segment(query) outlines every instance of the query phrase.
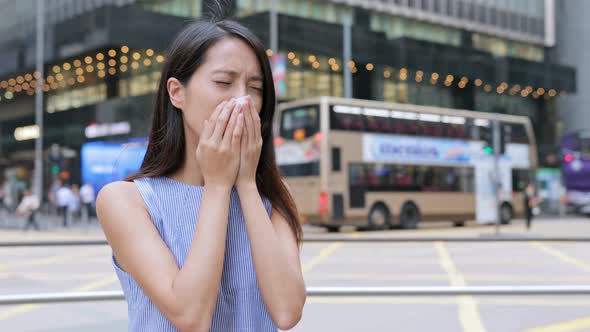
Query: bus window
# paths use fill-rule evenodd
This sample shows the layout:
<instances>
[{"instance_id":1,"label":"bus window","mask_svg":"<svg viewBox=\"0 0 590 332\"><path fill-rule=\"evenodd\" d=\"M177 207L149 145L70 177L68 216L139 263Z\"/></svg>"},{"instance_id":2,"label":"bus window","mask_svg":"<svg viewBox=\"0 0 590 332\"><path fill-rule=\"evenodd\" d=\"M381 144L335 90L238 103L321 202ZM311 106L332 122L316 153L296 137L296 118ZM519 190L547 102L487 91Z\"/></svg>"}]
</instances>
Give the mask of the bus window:
<instances>
[{"instance_id":1,"label":"bus window","mask_svg":"<svg viewBox=\"0 0 590 332\"><path fill-rule=\"evenodd\" d=\"M365 130L369 132L386 133L391 133L393 130L389 118L380 117L367 115L363 115Z\"/></svg>"},{"instance_id":2,"label":"bus window","mask_svg":"<svg viewBox=\"0 0 590 332\"><path fill-rule=\"evenodd\" d=\"M353 107L337 105L331 106L330 115L330 123L331 129L337 130L360 131L364 129L362 116L361 115L361 108L357 107Z\"/></svg>"},{"instance_id":3,"label":"bus window","mask_svg":"<svg viewBox=\"0 0 590 332\"><path fill-rule=\"evenodd\" d=\"M319 112L317 106L306 106L308 107L303 107L284 110L282 113L280 132L280 136L287 139L293 139L297 130L303 129L304 138L310 137L316 134L319 130Z\"/></svg>"},{"instance_id":4,"label":"bus window","mask_svg":"<svg viewBox=\"0 0 590 332\"><path fill-rule=\"evenodd\" d=\"M365 164L357 163L350 165L349 172L349 179L351 186L366 186L369 191L415 191L438 192L474 192L474 172L472 168L462 167L446 167L419 165L403 165Z\"/></svg>"},{"instance_id":5,"label":"bus window","mask_svg":"<svg viewBox=\"0 0 590 332\"><path fill-rule=\"evenodd\" d=\"M431 122L422 121L421 124L421 134L424 136L436 137L440 137L443 136L443 128L441 123Z\"/></svg>"},{"instance_id":6,"label":"bus window","mask_svg":"<svg viewBox=\"0 0 590 332\"><path fill-rule=\"evenodd\" d=\"M390 113L391 114L390 110L383 109L367 108L363 108L363 112L362 116L365 130L369 132L386 133L392 132Z\"/></svg>"},{"instance_id":7,"label":"bus window","mask_svg":"<svg viewBox=\"0 0 590 332\"><path fill-rule=\"evenodd\" d=\"M367 185L366 178L366 174L365 165L358 163L350 163L349 166L349 184L352 186L365 186Z\"/></svg>"},{"instance_id":8,"label":"bus window","mask_svg":"<svg viewBox=\"0 0 590 332\"><path fill-rule=\"evenodd\" d=\"M320 172L319 171L319 161L312 161L312 162L292 164L280 165L278 166L282 176L286 177L309 176L319 176Z\"/></svg>"},{"instance_id":9,"label":"bus window","mask_svg":"<svg viewBox=\"0 0 590 332\"><path fill-rule=\"evenodd\" d=\"M525 127L523 124L506 124L504 123L505 130L509 130L510 132L509 137L510 141L506 143L516 143L529 144L528 137Z\"/></svg>"},{"instance_id":10,"label":"bus window","mask_svg":"<svg viewBox=\"0 0 590 332\"><path fill-rule=\"evenodd\" d=\"M396 134L409 135L418 135L420 131L419 122L416 120L409 120L393 119L393 130Z\"/></svg>"}]
</instances>

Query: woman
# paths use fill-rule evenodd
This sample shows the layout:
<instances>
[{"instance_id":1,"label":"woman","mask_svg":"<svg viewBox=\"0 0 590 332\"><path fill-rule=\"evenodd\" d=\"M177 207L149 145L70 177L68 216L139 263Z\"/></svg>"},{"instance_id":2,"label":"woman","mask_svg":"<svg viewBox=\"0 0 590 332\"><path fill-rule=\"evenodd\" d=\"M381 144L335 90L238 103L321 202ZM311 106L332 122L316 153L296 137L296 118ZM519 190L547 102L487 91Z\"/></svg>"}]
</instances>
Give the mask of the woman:
<instances>
[{"instance_id":1,"label":"woman","mask_svg":"<svg viewBox=\"0 0 590 332\"><path fill-rule=\"evenodd\" d=\"M239 24L230 20L217 22L196 22L184 28L171 45L161 76L146 156L138 173L125 181L112 183L103 188L97 197L97 214L113 252L113 261L128 303L130 331L273 331L292 328L300 319L306 297L299 257L299 246L302 236L293 199L279 176L275 160L272 136L272 120L275 104L274 88L269 62L263 46L253 33Z\"/></svg>"}]
</instances>

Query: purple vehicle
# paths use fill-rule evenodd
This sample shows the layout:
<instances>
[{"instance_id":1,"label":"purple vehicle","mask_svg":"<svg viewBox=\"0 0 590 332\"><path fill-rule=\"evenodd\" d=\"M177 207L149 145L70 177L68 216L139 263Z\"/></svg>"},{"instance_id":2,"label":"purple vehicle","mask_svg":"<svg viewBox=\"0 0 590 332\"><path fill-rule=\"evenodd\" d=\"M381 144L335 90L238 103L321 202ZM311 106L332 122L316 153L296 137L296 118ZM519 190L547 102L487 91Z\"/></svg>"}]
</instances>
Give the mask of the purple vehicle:
<instances>
[{"instance_id":1,"label":"purple vehicle","mask_svg":"<svg viewBox=\"0 0 590 332\"><path fill-rule=\"evenodd\" d=\"M566 201L568 206L576 212L590 215L590 130L586 130L573 133L563 136L562 141L562 170L564 186L566 189Z\"/></svg>"}]
</instances>

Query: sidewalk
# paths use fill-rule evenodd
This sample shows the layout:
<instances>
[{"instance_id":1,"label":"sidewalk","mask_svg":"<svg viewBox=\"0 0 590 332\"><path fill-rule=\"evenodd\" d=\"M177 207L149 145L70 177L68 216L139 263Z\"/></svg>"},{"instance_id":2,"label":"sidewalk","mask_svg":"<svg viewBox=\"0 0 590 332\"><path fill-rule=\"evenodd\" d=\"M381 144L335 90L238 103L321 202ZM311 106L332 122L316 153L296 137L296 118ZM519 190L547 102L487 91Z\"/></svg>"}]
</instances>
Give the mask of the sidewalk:
<instances>
[{"instance_id":1,"label":"sidewalk","mask_svg":"<svg viewBox=\"0 0 590 332\"><path fill-rule=\"evenodd\" d=\"M104 235L96 217L90 219L90 222L86 223L81 221L73 222L67 227L63 227L63 218L57 216L40 214L36 217L41 229L38 231L30 227L27 231L22 231L26 222L25 218L15 216L11 214L0 213L0 241L35 240L85 239L100 240L104 240Z\"/></svg>"},{"instance_id":2,"label":"sidewalk","mask_svg":"<svg viewBox=\"0 0 590 332\"><path fill-rule=\"evenodd\" d=\"M11 215L0 214L0 241L37 240L105 240L104 235L96 218L92 218L89 223L77 222L64 229L62 217L55 216L39 215L38 220L41 227L40 231L33 230L23 231L22 229L26 221L22 218ZM397 238L444 237L461 237L474 238L495 236L495 225L479 225L474 222L469 222L463 227L458 228L447 222L424 222L419 224L419 229L405 230L397 229L385 231L376 231L356 232L354 227L344 226L340 233L328 233L324 228L307 225L303 225L304 237L311 238L328 236L333 237L342 237ZM513 220L512 225L501 225L500 232L500 237L570 237L575 238L590 236L590 218L578 217L541 217L534 220L531 230L527 230L524 224L524 220Z\"/></svg>"},{"instance_id":3,"label":"sidewalk","mask_svg":"<svg viewBox=\"0 0 590 332\"><path fill-rule=\"evenodd\" d=\"M409 238L432 237L448 237L485 238L494 237L496 234L496 226L492 224L488 225L482 225L472 221L466 223L464 227L453 227L452 222L421 222L416 229L405 230L401 229L396 229L384 231L370 231L356 232L354 227L348 226L343 226L340 233L328 233L324 228L308 225L304 225L304 236L311 238L326 236L335 237L352 237L387 238ZM500 237L568 237L577 238L590 236L590 218L570 216L560 217L543 216L533 220L531 229L527 231L524 219L514 219L510 225L500 225Z\"/></svg>"}]
</instances>

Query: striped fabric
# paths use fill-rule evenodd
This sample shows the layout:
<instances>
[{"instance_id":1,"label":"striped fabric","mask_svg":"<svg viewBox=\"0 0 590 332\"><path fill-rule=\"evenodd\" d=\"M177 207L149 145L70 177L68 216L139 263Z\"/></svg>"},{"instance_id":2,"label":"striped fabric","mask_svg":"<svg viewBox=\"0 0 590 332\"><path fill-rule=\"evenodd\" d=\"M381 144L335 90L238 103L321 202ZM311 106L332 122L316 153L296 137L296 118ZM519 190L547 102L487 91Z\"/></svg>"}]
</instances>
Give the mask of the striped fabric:
<instances>
[{"instance_id":1,"label":"striped fabric","mask_svg":"<svg viewBox=\"0 0 590 332\"><path fill-rule=\"evenodd\" d=\"M210 331L278 331L265 308L257 283L245 224L237 191L233 189L231 195L225 256L219 292ZM134 181L147 207L155 226L163 240L176 259L178 266L182 267L188 253L193 237L204 187L185 184L166 177L142 178ZM158 309L146 295L133 278L119 267L113 255L113 262L128 304L128 331L140 332L159 331L179 331ZM267 211L271 214L271 205L268 199L262 198Z\"/></svg>"}]
</instances>

